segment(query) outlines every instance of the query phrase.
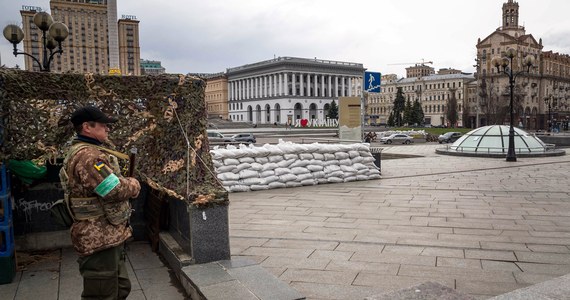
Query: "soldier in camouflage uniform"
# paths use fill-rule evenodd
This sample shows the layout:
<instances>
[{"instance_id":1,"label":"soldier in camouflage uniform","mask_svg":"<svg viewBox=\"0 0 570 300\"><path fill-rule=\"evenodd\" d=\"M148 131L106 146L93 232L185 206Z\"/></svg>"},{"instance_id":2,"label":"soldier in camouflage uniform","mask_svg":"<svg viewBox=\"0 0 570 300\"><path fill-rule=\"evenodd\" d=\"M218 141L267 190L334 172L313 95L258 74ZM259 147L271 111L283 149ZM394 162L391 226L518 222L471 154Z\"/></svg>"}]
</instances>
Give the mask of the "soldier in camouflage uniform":
<instances>
[{"instance_id":1,"label":"soldier in camouflage uniform","mask_svg":"<svg viewBox=\"0 0 570 300\"><path fill-rule=\"evenodd\" d=\"M121 176L115 154L121 154L100 146L108 139L109 128L107 124L116 122L117 119L109 117L94 106L85 106L75 111L71 117L77 135L67 156L60 174L71 214L74 220L71 230L71 237L74 248L80 256L78 260L80 272L84 282L82 299L126 299L130 292L131 285L125 264L124 242L132 236L132 229L128 224L131 208L128 199L137 197L140 191L140 183L134 178ZM96 191L107 178L95 166L96 164L111 166L108 173L115 174L115 182L106 186L106 192Z\"/></svg>"}]
</instances>

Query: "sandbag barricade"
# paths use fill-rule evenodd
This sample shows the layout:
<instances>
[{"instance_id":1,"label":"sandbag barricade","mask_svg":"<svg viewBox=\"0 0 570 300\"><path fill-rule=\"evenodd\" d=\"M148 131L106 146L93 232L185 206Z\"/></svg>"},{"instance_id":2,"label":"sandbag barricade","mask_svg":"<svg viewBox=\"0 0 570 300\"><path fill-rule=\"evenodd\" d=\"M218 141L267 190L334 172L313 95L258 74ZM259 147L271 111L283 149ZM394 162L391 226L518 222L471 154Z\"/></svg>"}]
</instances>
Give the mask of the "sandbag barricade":
<instances>
[{"instance_id":1,"label":"sandbag barricade","mask_svg":"<svg viewBox=\"0 0 570 300\"><path fill-rule=\"evenodd\" d=\"M381 178L379 169L374 163L374 159L367 144L321 144L317 143L309 144L297 144L290 142L282 142L275 145L268 144L258 147L251 145L228 146L227 148L215 148L210 151L218 178L226 190L230 192L241 192L313 185L327 183L337 183Z\"/></svg>"}]
</instances>

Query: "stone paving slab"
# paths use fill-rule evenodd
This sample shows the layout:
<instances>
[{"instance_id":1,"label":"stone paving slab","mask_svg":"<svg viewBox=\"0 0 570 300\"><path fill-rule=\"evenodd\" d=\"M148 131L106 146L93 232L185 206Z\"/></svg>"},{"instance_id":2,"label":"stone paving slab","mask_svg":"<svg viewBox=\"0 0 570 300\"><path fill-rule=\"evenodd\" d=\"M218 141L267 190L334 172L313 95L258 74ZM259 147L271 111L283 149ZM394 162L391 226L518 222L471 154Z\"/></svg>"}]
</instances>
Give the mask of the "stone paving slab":
<instances>
[{"instance_id":1,"label":"stone paving slab","mask_svg":"<svg viewBox=\"0 0 570 300\"><path fill-rule=\"evenodd\" d=\"M42 256L41 260L18 271L16 276L11 284L0 285L0 299L25 300L35 299L48 300L73 300L80 299L83 285L83 281L78 269L77 260L78 256L72 248L55 249ZM127 248L127 270L133 287L128 299L141 300L159 299L164 300L177 300L187 299L185 294L177 280L172 276L171 272L152 251L149 242L130 242Z\"/></svg>"},{"instance_id":2,"label":"stone paving slab","mask_svg":"<svg viewBox=\"0 0 570 300\"><path fill-rule=\"evenodd\" d=\"M368 296L378 294L386 290L381 287L360 286L350 285L338 285L318 283L302 282L292 282L290 285L309 299L316 300L323 300L327 299L334 300L346 300L363 299Z\"/></svg>"},{"instance_id":3,"label":"stone paving slab","mask_svg":"<svg viewBox=\"0 0 570 300\"><path fill-rule=\"evenodd\" d=\"M228 299L275 300L285 300L306 299L301 294L270 274L254 260L243 257L234 256L231 260L219 261L201 264L195 264L183 267L181 270L181 280L186 289L188 290L193 299L224 300Z\"/></svg>"},{"instance_id":4,"label":"stone paving slab","mask_svg":"<svg viewBox=\"0 0 570 300\"><path fill-rule=\"evenodd\" d=\"M570 194L567 188L570 157L521 158L515 163L499 159L466 158L434 155L435 145L419 145L407 147L390 146L386 151L404 151L421 157L382 161L382 180L304 187L266 192L231 193L231 209L240 212L240 220L230 219L230 238L268 239L264 244L248 245L241 243L232 255L259 257L264 265L309 299L356 299L385 292L391 288L364 278L388 275L396 288L409 277L429 279L436 278L481 299L570 272L570 229ZM253 219L258 226L244 230L238 225ZM309 212L307 215L283 214L279 211ZM359 281L374 285L365 287L354 285ZM346 283L353 273L357 274L353 282ZM330 277L326 271L341 272ZM334 249L321 248L337 243ZM265 210L278 206L283 210ZM288 256L288 261L283 261L283 254Z\"/></svg>"},{"instance_id":5,"label":"stone paving slab","mask_svg":"<svg viewBox=\"0 0 570 300\"><path fill-rule=\"evenodd\" d=\"M456 289L462 293L471 294L475 294L491 296L502 294L508 292L528 286L528 284L522 284L511 282L512 283L504 282L482 281L473 280L468 278L458 279L456 282Z\"/></svg>"},{"instance_id":6,"label":"stone paving slab","mask_svg":"<svg viewBox=\"0 0 570 300\"><path fill-rule=\"evenodd\" d=\"M416 299L427 300L439 300L443 299L448 300L471 300L475 299L470 296L459 292L442 284L435 282L427 282L418 285L390 292L384 294L367 297L364 300L381 300L404 299L412 300Z\"/></svg>"},{"instance_id":7,"label":"stone paving slab","mask_svg":"<svg viewBox=\"0 0 570 300\"><path fill-rule=\"evenodd\" d=\"M530 299L542 300L561 299L567 299L568 295L570 295L570 275L566 275L531 286L500 295L492 298L492 300L507 300Z\"/></svg>"}]
</instances>

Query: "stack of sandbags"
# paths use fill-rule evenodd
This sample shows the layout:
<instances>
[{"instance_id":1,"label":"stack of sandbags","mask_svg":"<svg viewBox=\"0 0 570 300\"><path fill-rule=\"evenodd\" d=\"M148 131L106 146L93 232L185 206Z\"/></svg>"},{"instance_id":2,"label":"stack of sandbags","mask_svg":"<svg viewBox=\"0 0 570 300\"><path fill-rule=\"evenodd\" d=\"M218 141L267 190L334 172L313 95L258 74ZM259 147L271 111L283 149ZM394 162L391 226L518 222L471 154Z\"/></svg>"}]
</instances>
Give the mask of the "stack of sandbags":
<instances>
[{"instance_id":1,"label":"stack of sandbags","mask_svg":"<svg viewBox=\"0 0 570 300\"><path fill-rule=\"evenodd\" d=\"M267 144L261 147L250 145L229 146L224 149L214 148L211 152L218 179L222 182L225 189L231 192L250 191L318 184L346 182L358 180L380 179L380 171L375 165L368 144L352 144L348 145L336 144L297 144L289 142L282 142L276 145Z\"/></svg>"}]
</instances>

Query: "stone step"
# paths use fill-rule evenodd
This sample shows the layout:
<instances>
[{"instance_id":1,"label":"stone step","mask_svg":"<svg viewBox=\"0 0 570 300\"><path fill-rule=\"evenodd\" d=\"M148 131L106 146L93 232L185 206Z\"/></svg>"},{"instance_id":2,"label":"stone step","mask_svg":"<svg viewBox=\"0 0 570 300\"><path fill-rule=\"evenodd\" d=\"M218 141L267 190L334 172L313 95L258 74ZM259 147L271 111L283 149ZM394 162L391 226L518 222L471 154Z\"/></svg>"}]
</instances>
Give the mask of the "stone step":
<instances>
[{"instance_id":1,"label":"stone step","mask_svg":"<svg viewBox=\"0 0 570 300\"><path fill-rule=\"evenodd\" d=\"M440 299L451 300L474 300L475 298L457 291L453 289L436 282L427 282L407 288L397 290L365 298L365 300L393 300L402 299L411 300L415 299L428 300L436 300Z\"/></svg>"},{"instance_id":2,"label":"stone step","mask_svg":"<svg viewBox=\"0 0 570 300\"><path fill-rule=\"evenodd\" d=\"M249 258L238 257L230 259L200 264L191 264L192 260L182 249L168 232L160 233L160 241L159 250L174 271L188 294L195 300L202 299L215 300L238 299L265 300L287 300L306 299L299 292L280 280Z\"/></svg>"}]
</instances>

